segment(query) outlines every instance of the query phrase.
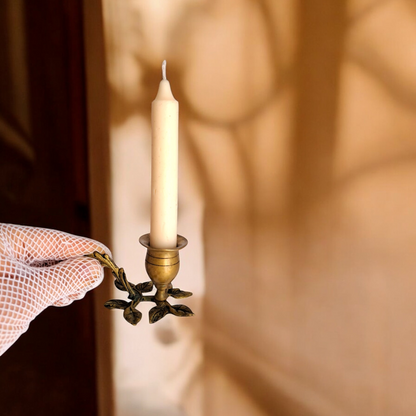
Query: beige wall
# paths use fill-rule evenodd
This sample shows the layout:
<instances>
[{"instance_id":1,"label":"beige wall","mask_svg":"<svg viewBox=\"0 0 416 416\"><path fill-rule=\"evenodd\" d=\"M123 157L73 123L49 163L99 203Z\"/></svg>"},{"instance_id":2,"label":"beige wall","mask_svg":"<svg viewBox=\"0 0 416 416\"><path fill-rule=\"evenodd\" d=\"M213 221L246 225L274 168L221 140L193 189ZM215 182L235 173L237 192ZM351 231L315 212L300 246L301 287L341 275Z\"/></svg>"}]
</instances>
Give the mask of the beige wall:
<instances>
[{"instance_id":1,"label":"beige wall","mask_svg":"<svg viewBox=\"0 0 416 416\"><path fill-rule=\"evenodd\" d=\"M184 251L179 286L197 293L191 304L198 316L189 320L171 319L151 327L143 322L136 328L130 328L115 315L115 381L117 414L125 416L143 410L144 414L237 415L351 415L410 416L416 413L416 361L413 346L416 340L415 273L416 143L414 139L416 95L416 6L411 0L333 2L329 0L310 2L231 0L120 1L106 0L104 4L111 101L111 136L114 244L115 260L124 266L133 281L144 280L143 253L136 240L149 229L150 103L156 93L162 59L166 59L173 92L180 103L181 122L180 233L189 238L191 245Z\"/></svg>"}]
</instances>

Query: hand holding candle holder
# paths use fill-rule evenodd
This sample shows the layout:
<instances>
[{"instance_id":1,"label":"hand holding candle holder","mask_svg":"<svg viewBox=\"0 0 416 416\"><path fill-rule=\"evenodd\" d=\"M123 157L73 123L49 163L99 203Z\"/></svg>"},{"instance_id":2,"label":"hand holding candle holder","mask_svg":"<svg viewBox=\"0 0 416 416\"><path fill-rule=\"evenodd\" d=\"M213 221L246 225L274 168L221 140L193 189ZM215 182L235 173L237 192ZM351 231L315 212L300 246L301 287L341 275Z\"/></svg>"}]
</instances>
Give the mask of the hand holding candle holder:
<instances>
[{"instance_id":1,"label":"hand holding candle holder","mask_svg":"<svg viewBox=\"0 0 416 416\"><path fill-rule=\"evenodd\" d=\"M145 301L150 301L157 304L149 312L149 322L154 323L158 321L168 314L172 314L179 317L194 316L190 308L184 305L171 305L167 300L169 296L178 299L186 298L192 296L192 292L186 292L172 286L172 282L179 270L180 261L179 258L179 251L187 245L187 238L177 235L177 246L174 248L154 248L150 246L150 234L144 234L139 240L142 245L147 248L147 253L145 263L147 273L151 280L147 282L137 284L133 284L128 281L123 268L119 268L108 255L97 252L93 253L87 256L97 259L105 267L110 268L115 279L115 285L119 290L128 292L128 298L130 302L122 300L110 300L103 305L109 309L120 309L124 310L123 316L130 324L135 325L142 319L142 313L136 309L139 303ZM151 292L154 285L157 292L153 295L143 295L143 293Z\"/></svg>"}]
</instances>

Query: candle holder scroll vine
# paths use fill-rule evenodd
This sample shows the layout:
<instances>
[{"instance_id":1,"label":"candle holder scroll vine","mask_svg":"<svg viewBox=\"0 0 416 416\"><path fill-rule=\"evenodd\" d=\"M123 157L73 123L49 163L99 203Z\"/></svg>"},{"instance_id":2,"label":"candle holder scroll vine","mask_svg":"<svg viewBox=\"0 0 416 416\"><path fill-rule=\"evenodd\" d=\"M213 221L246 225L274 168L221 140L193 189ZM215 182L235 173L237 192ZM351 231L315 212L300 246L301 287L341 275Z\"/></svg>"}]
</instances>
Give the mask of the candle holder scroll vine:
<instances>
[{"instance_id":1,"label":"candle holder scroll vine","mask_svg":"<svg viewBox=\"0 0 416 416\"><path fill-rule=\"evenodd\" d=\"M96 251L87 256L98 260L103 267L110 268L115 279L114 283L117 289L128 293L128 298L130 302L118 299L109 300L103 305L109 309L120 309L124 311L123 316L129 324L136 325L142 318L142 314L136 307L142 302L153 302L157 304L149 312L149 322L154 323L158 321L168 314L172 314L181 317L193 316L192 310L185 305L172 305L166 300L170 297L181 299L192 296L191 292L182 291L178 288L174 288L171 283L178 273L180 264L179 255L179 251L186 246L188 242L185 237L178 235L177 240L177 244L176 248L166 249L154 248L150 246L150 234L144 234L139 240L142 245L147 248L147 252L145 262L146 271L151 280L146 282L135 284L128 281L123 268L119 268L109 256ZM152 291L155 286L156 290L155 295L143 295Z\"/></svg>"}]
</instances>

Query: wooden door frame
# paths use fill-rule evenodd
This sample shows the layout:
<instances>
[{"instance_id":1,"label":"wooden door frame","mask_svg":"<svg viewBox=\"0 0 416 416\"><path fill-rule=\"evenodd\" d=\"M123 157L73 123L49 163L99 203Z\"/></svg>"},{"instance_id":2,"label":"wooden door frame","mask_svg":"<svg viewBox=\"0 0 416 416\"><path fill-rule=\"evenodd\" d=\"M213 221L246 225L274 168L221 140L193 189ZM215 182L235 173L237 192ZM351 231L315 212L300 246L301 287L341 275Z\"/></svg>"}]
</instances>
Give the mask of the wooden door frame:
<instances>
[{"instance_id":1,"label":"wooden door frame","mask_svg":"<svg viewBox=\"0 0 416 416\"><path fill-rule=\"evenodd\" d=\"M85 72L86 83L89 181L91 232L92 238L96 239L111 247L110 176L109 119L109 99L106 66L105 45L102 4L102 0L89 0L83 2L84 30ZM113 366L112 353L112 323L111 316L103 306L106 301L111 298L112 286L112 279L107 275L104 281L94 292L95 305L96 333L97 380L98 412L99 416L112 416L114 412L114 398L112 370Z\"/></svg>"}]
</instances>

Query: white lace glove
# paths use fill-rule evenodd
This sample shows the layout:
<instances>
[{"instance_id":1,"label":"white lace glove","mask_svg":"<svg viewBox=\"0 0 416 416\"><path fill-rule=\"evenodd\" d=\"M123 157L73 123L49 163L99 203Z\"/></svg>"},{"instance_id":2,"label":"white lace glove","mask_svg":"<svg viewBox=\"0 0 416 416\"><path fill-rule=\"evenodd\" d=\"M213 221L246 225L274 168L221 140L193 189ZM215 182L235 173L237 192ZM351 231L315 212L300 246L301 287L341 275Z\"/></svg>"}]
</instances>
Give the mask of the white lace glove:
<instances>
[{"instance_id":1,"label":"white lace glove","mask_svg":"<svg viewBox=\"0 0 416 416\"><path fill-rule=\"evenodd\" d=\"M107 247L93 240L53 230L6 224L0 224L0 355L4 353L28 328L31 321L48 306L65 306L70 304L75 300L83 298L87 292L100 284L104 276L103 269L97 260L82 256L97 251L111 255Z\"/></svg>"}]
</instances>

